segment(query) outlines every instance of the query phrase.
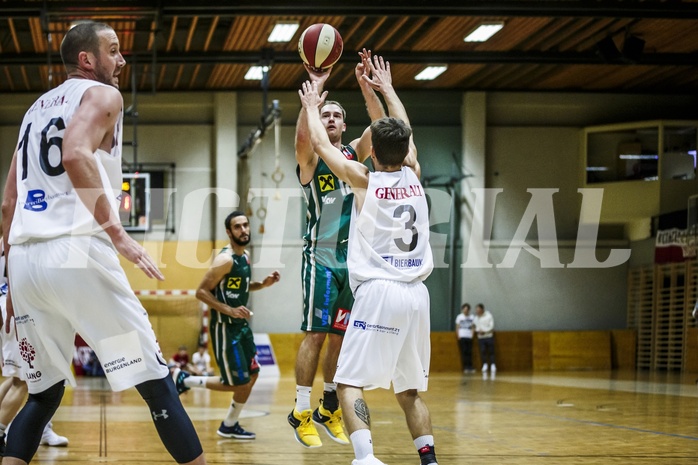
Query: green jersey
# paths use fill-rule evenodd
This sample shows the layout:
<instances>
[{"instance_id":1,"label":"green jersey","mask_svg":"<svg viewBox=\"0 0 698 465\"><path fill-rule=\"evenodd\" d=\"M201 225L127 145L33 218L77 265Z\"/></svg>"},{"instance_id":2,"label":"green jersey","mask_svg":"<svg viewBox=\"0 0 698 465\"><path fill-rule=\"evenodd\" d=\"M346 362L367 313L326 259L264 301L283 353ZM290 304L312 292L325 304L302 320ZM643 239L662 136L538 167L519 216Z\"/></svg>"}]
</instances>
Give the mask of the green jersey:
<instances>
[{"instance_id":1,"label":"green jersey","mask_svg":"<svg viewBox=\"0 0 698 465\"><path fill-rule=\"evenodd\" d=\"M232 257L233 262L230 270L217 285L214 293L217 300L231 307L247 306L249 296L249 288L251 276L251 270L249 258L246 252L240 256L234 254L229 245L222 249L221 254L227 254ZM235 318L221 313L211 308L211 323L217 322L240 325L247 324L247 320L243 318Z\"/></svg>"},{"instance_id":2,"label":"green jersey","mask_svg":"<svg viewBox=\"0 0 698 465\"><path fill-rule=\"evenodd\" d=\"M312 179L308 184L302 185L307 206L306 221L306 231L303 237L306 243L306 247L325 247L335 249L341 247L347 247L353 195L349 187L334 174L320 157ZM358 157L352 146L342 146L341 151L347 159L358 161Z\"/></svg>"}]
</instances>

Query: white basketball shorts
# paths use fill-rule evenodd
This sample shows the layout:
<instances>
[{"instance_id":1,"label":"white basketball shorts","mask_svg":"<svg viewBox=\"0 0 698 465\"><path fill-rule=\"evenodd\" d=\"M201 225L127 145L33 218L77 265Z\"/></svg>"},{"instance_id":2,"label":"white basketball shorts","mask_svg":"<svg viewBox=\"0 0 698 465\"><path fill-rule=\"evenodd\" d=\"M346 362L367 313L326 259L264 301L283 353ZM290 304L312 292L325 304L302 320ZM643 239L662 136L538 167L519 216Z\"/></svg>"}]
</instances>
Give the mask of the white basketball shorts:
<instances>
[{"instance_id":1,"label":"white basketball shorts","mask_svg":"<svg viewBox=\"0 0 698 465\"><path fill-rule=\"evenodd\" d=\"M21 378L21 360L19 351L19 347L13 323L10 326L10 332L6 334L4 327L6 316L6 295L0 293L0 304L2 320L2 325L0 328L0 341L2 341L2 376L7 378L12 377L16 377Z\"/></svg>"},{"instance_id":2,"label":"white basketball shorts","mask_svg":"<svg viewBox=\"0 0 698 465\"><path fill-rule=\"evenodd\" d=\"M355 302L340 352L334 382L369 389L381 388L388 389L392 381L395 394L410 389L427 390L430 358L430 302L427 287L420 281L408 284L395 281L374 279L361 284L355 292Z\"/></svg>"},{"instance_id":3,"label":"white basketball shorts","mask_svg":"<svg viewBox=\"0 0 698 465\"><path fill-rule=\"evenodd\" d=\"M88 236L75 236L15 245L10 248L9 270L23 375L30 393L39 393L64 379L76 385L71 368L74 350L74 338L76 331L96 353L113 390L120 391L149 380L165 378L169 372L145 310L131 288L112 245L99 238Z\"/></svg>"}]
</instances>

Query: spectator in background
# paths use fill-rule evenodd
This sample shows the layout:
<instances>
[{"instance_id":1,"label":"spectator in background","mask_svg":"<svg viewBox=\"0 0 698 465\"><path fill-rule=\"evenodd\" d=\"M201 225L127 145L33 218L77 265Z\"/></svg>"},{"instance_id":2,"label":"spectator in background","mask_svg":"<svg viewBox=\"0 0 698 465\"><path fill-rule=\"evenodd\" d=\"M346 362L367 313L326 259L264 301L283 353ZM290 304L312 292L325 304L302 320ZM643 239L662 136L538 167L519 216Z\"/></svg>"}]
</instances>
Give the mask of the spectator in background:
<instances>
[{"instance_id":1,"label":"spectator in background","mask_svg":"<svg viewBox=\"0 0 698 465\"><path fill-rule=\"evenodd\" d=\"M178 350L171 358L168 365L187 371L191 372L195 369L194 365L190 363L190 360L187 347L184 345L180 345Z\"/></svg>"},{"instance_id":2,"label":"spectator in background","mask_svg":"<svg viewBox=\"0 0 698 465\"><path fill-rule=\"evenodd\" d=\"M461 313L457 316L455 321L457 338L460 351L463 372L467 374L470 373L474 373L472 361L472 342L473 334L474 316L470 313L471 307L469 303L464 303L461 308Z\"/></svg>"},{"instance_id":3,"label":"spectator in background","mask_svg":"<svg viewBox=\"0 0 698 465\"><path fill-rule=\"evenodd\" d=\"M199 343L197 350L192 356L192 363L193 367L192 373L196 375L203 376L212 376L214 373L213 369L211 366L211 358L207 350L207 345L204 343Z\"/></svg>"},{"instance_id":4,"label":"spectator in background","mask_svg":"<svg viewBox=\"0 0 698 465\"><path fill-rule=\"evenodd\" d=\"M483 304L479 303L476 307L476 316L474 321L476 334L477 334L480 353L481 358L483 363L481 372L486 373L489 369L492 374L496 373L494 340L493 336L494 322L492 314L486 310Z\"/></svg>"}]
</instances>

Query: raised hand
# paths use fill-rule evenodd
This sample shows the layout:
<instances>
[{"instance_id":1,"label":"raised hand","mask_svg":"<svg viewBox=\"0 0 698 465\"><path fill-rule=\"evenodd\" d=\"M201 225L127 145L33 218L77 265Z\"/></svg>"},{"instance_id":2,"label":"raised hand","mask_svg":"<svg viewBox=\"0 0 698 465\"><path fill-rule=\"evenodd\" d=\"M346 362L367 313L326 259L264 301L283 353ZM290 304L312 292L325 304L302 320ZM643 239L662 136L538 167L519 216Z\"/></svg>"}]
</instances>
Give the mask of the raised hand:
<instances>
[{"instance_id":1,"label":"raised hand","mask_svg":"<svg viewBox=\"0 0 698 465\"><path fill-rule=\"evenodd\" d=\"M365 61L371 76L369 78L368 73L364 74L363 78L374 89L382 93L392 89L392 77L390 69L390 65L388 61L384 60L382 56L373 56L371 61L369 56Z\"/></svg>"},{"instance_id":2,"label":"raised hand","mask_svg":"<svg viewBox=\"0 0 698 465\"><path fill-rule=\"evenodd\" d=\"M328 68L324 70L319 70L308 65L304 63L304 66L308 72L310 81L318 83L318 87L321 92L324 88L324 85L331 73L332 67Z\"/></svg>"},{"instance_id":3,"label":"raised hand","mask_svg":"<svg viewBox=\"0 0 698 465\"><path fill-rule=\"evenodd\" d=\"M371 59L371 51L364 48L358 52L358 54L361 60L355 67L355 76L360 86L364 86L369 85L368 81L364 80L363 77L364 75L368 76L370 72L369 66Z\"/></svg>"},{"instance_id":4,"label":"raised hand","mask_svg":"<svg viewBox=\"0 0 698 465\"><path fill-rule=\"evenodd\" d=\"M305 109L319 108L325 100L328 93L327 91L322 92L322 95L319 94L318 83L316 82L305 81L302 85L301 89L298 91L302 105Z\"/></svg>"}]
</instances>

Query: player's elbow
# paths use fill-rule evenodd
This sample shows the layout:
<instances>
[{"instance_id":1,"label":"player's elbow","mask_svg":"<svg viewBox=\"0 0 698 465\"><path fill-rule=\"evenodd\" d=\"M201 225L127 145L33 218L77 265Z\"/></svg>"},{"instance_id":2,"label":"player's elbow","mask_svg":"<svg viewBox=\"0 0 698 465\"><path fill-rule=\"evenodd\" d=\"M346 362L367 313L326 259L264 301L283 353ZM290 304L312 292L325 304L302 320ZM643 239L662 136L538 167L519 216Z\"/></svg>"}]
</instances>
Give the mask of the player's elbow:
<instances>
[{"instance_id":1,"label":"player's elbow","mask_svg":"<svg viewBox=\"0 0 698 465\"><path fill-rule=\"evenodd\" d=\"M79 169L84 160L83 156L80 150L76 147L70 147L63 150L63 155L61 161L66 172L70 173L75 171Z\"/></svg>"},{"instance_id":2,"label":"player's elbow","mask_svg":"<svg viewBox=\"0 0 698 465\"><path fill-rule=\"evenodd\" d=\"M200 287L196 290L195 295L195 297L200 301L204 302L205 304L205 297L207 293L208 295L208 291Z\"/></svg>"}]
</instances>

